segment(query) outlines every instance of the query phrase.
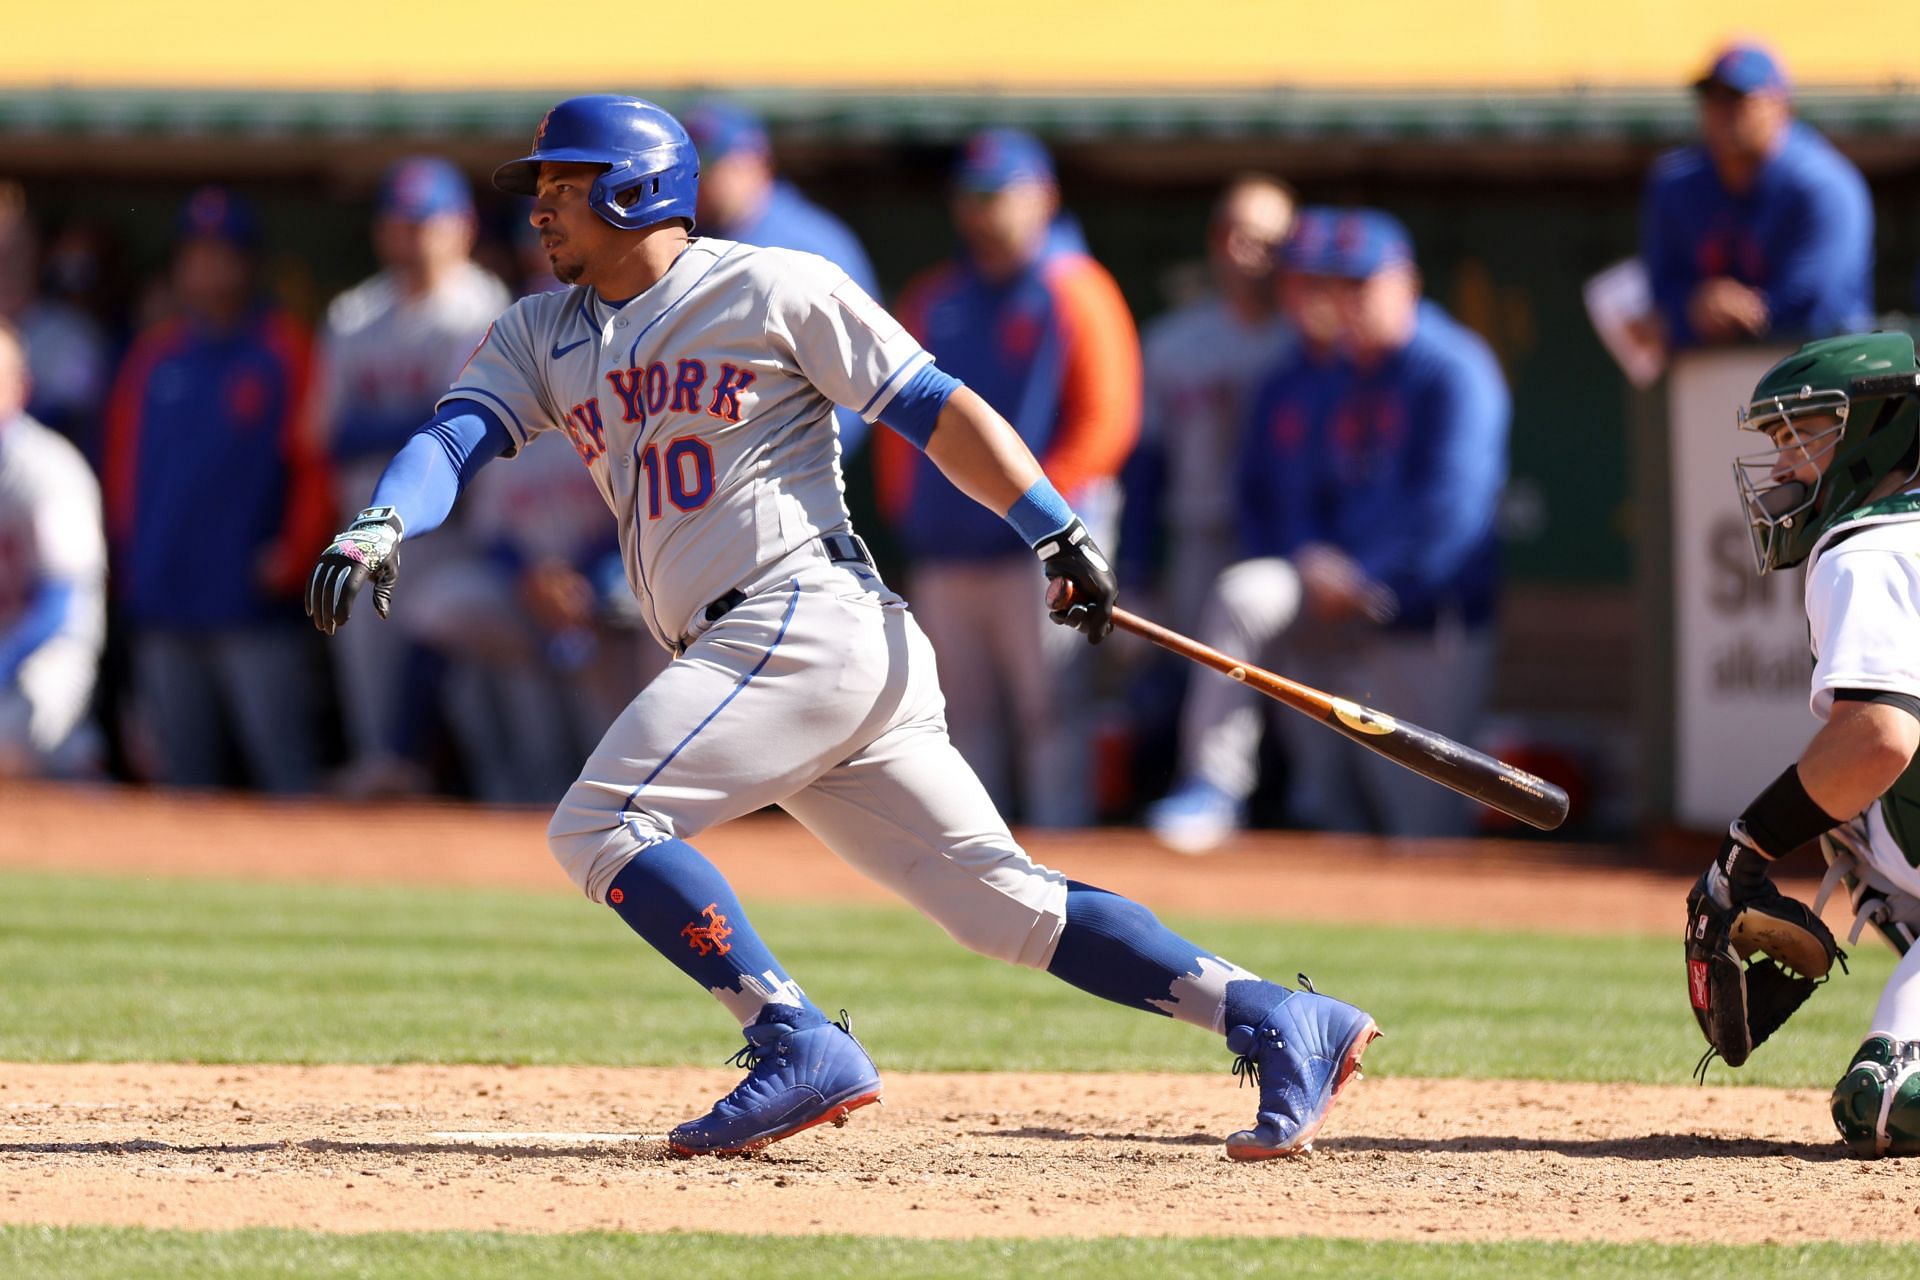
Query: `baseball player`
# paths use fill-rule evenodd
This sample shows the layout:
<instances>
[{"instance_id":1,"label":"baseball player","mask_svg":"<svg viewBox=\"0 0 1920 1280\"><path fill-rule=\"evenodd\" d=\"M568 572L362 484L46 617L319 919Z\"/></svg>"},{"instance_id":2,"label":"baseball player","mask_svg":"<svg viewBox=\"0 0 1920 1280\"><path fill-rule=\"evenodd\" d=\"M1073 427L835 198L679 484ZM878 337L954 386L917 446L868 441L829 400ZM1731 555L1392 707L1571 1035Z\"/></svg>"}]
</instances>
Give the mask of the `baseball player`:
<instances>
[{"instance_id":1,"label":"baseball player","mask_svg":"<svg viewBox=\"0 0 1920 1280\"><path fill-rule=\"evenodd\" d=\"M1711 1046L1735 1065L1803 1000L1834 957L1835 946L1816 914L1778 893L1767 876L1770 863L1819 837L1830 866L1827 888L1846 883L1856 915L1854 934L1871 921L1901 954L1860 1047L1832 1095L1832 1115L1844 1141L1860 1156L1920 1154L1920 950L1912 947L1920 916L1920 772L1912 764L1920 737L1920 377L1912 337L1886 332L1817 340L1781 361L1760 380L1738 423L1769 438L1770 448L1738 459L1736 472L1761 574L1806 562L1804 595L1814 660L1810 706L1822 725L1802 754L1732 822L1722 849L1689 898L1689 994ZM1758 948L1799 972L1801 981L1741 965Z\"/></svg>"},{"instance_id":2,"label":"baseball player","mask_svg":"<svg viewBox=\"0 0 1920 1280\"><path fill-rule=\"evenodd\" d=\"M84 720L95 683L103 639L106 560L99 485L77 447L24 412L30 385L23 341L8 322L0 318L0 776L80 772L89 762Z\"/></svg>"},{"instance_id":3,"label":"baseball player","mask_svg":"<svg viewBox=\"0 0 1920 1280\"><path fill-rule=\"evenodd\" d=\"M933 654L903 600L880 580L845 508L832 410L845 405L915 442L964 490L1003 515L1079 600L1056 617L1096 642L1109 632L1115 585L1102 555L1009 425L936 365L924 349L840 269L813 255L692 236L698 166L688 135L666 111L637 99L600 94L563 101L541 120L531 153L496 170L496 187L536 197L531 217L567 290L523 299L500 317L426 425L396 455L363 513L322 555L308 587L311 616L327 634L348 620L357 592L371 582L375 609L385 612L397 580L397 551L441 522L472 471L550 429L565 433L615 516L630 584L648 629L675 657L609 728L549 825L550 849L573 881L718 999L744 1028L743 1083L668 1139L677 1154L748 1152L879 1099L881 1078L845 1022L830 1022L757 933L723 876L691 843L708 826L778 802L852 865L897 892L973 950L1047 971L1091 993L1222 1033L1261 1087L1256 1124L1228 1139L1228 1154L1249 1160L1304 1150L1377 1029L1360 1008L1262 979L1171 933L1143 906L1036 865L1016 843L947 737Z\"/></svg>"},{"instance_id":4,"label":"baseball player","mask_svg":"<svg viewBox=\"0 0 1920 1280\"><path fill-rule=\"evenodd\" d=\"M1268 372L1252 397L1235 470L1241 558L1214 582L1199 634L1211 645L1255 658L1284 649L1280 667L1313 684L1373 700L1455 739L1469 738L1491 672L1499 575L1497 512L1506 474L1510 397L1496 358L1480 338L1423 295L1411 241L1397 219L1377 209L1306 209L1283 251L1288 303L1305 339ZM1270 703L1239 683L1203 675L1191 688L1181 717L1181 782L1146 814L1147 823L1167 845L1193 854L1214 848L1241 826L1256 780L1259 739ZM1290 765L1289 810L1300 824L1324 830L1369 829L1400 837L1456 835L1467 818L1459 797L1291 715L1280 719Z\"/></svg>"},{"instance_id":5,"label":"baseball player","mask_svg":"<svg viewBox=\"0 0 1920 1280\"><path fill-rule=\"evenodd\" d=\"M1774 341L1830 334L1867 325L1873 314L1874 215L1871 194L1860 171L1811 126L1794 118L1787 75L1766 48L1742 43L1724 50L1695 84L1702 142L1665 154L1653 165L1642 206L1641 250L1668 345L1677 349L1735 344L1770 335Z\"/></svg>"}]
</instances>

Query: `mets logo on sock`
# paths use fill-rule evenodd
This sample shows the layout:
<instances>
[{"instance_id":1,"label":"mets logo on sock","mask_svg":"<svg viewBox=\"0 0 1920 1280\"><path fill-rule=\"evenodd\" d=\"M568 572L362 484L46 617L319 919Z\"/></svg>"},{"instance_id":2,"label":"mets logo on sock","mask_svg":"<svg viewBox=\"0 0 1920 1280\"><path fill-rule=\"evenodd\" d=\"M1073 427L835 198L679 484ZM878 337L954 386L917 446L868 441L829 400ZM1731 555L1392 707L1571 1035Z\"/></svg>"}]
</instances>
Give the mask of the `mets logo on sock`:
<instances>
[{"instance_id":1,"label":"mets logo on sock","mask_svg":"<svg viewBox=\"0 0 1920 1280\"><path fill-rule=\"evenodd\" d=\"M732 933L725 916L717 911L717 904L710 904L702 910L707 923L688 923L681 931L681 936L687 938L691 947L701 956L727 954L731 947L726 940Z\"/></svg>"}]
</instances>

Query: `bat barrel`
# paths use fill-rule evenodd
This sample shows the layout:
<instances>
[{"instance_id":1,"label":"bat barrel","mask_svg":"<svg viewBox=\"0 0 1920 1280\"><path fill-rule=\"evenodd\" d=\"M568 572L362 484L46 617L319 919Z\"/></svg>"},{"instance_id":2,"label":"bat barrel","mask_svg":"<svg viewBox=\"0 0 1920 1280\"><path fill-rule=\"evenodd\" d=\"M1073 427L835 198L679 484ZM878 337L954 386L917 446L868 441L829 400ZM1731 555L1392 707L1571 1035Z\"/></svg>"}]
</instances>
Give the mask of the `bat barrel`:
<instances>
[{"instance_id":1,"label":"bat barrel","mask_svg":"<svg viewBox=\"0 0 1920 1280\"><path fill-rule=\"evenodd\" d=\"M1429 730L1382 714L1341 699L1334 699L1333 711L1323 721L1342 734L1412 770L1511 817L1544 831L1558 828L1568 816L1569 798L1563 789L1535 775Z\"/></svg>"}]
</instances>

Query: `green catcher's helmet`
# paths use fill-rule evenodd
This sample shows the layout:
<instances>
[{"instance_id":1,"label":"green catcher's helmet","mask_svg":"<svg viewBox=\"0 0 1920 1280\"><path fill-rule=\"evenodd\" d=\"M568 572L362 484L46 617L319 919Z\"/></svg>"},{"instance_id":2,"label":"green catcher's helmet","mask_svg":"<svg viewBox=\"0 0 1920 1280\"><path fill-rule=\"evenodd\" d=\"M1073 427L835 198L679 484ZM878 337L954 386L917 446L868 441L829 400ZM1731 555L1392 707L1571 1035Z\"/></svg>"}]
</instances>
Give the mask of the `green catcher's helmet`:
<instances>
[{"instance_id":1,"label":"green catcher's helmet","mask_svg":"<svg viewBox=\"0 0 1920 1280\"><path fill-rule=\"evenodd\" d=\"M1738 457L1733 469L1750 525L1759 573L1798 564L1810 554L1820 537L1844 515L1863 504L1882 479L1897 473L1910 482L1920 468L1920 372L1913 338L1905 333L1878 332L1821 339L1807 344L1772 367L1755 386L1751 403L1737 411L1738 427L1764 434L1773 442L1767 450ZM1818 474L1810 485L1788 471L1804 458Z\"/></svg>"}]
</instances>

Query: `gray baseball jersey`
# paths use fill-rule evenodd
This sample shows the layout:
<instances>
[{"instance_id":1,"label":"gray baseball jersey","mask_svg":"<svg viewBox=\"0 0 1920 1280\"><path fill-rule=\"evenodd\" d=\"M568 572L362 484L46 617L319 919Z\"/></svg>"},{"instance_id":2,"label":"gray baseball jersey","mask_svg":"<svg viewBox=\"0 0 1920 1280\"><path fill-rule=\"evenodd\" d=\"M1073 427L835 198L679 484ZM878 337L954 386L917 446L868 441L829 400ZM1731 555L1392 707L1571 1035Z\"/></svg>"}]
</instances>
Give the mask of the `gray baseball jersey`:
<instances>
[{"instance_id":1,"label":"gray baseball jersey","mask_svg":"<svg viewBox=\"0 0 1920 1280\"><path fill-rule=\"evenodd\" d=\"M628 576L654 637L669 648L682 645L698 612L729 590L751 588L788 553L848 523L833 408L845 405L871 423L929 357L914 338L838 267L817 255L696 238L657 284L619 308L583 287L525 297L500 317L441 401L476 400L496 412L518 445L549 429L564 430L617 520Z\"/></svg>"}]
</instances>

